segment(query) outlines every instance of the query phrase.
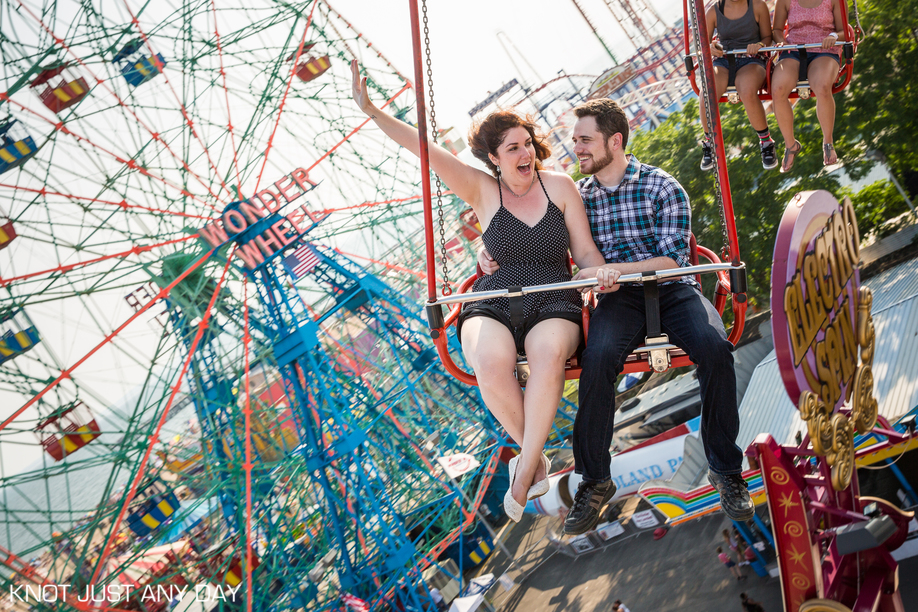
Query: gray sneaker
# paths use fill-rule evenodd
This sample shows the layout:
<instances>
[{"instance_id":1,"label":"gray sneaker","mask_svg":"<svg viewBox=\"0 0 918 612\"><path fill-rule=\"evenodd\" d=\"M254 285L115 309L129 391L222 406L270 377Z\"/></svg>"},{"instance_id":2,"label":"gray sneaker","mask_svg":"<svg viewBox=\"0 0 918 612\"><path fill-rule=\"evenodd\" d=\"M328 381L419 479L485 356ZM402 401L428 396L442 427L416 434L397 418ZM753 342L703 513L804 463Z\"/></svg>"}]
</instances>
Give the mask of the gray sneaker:
<instances>
[{"instance_id":1,"label":"gray sneaker","mask_svg":"<svg viewBox=\"0 0 918 612\"><path fill-rule=\"evenodd\" d=\"M776 168L778 165L774 141L770 141L760 148L763 168L767 170Z\"/></svg>"},{"instance_id":2,"label":"gray sneaker","mask_svg":"<svg viewBox=\"0 0 918 612\"><path fill-rule=\"evenodd\" d=\"M702 146L702 160L699 168L703 171L708 171L714 168L715 163L714 160L714 151L712 145L707 140L703 140L701 144Z\"/></svg>"},{"instance_id":3,"label":"gray sneaker","mask_svg":"<svg viewBox=\"0 0 918 612\"><path fill-rule=\"evenodd\" d=\"M722 508L727 517L734 521L744 522L753 518L756 510L747 489L747 484L741 474L721 475L709 470L708 475L709 482L720 494Z\"/></svg>"},{"instance_id":4,"label":"gray sneaker","mask_svg":"<svg viewBox=\"0 0 918 612\"><path fill-rule=\"evenodd\" d=\"M616 491L616 485L610 480L599 483L583 481L579 484L573 504L565 520L564 527L564 533L568 535L578 535L593 529L598 522L601 509L614 495Z\"/></svg>"}]
</instances>

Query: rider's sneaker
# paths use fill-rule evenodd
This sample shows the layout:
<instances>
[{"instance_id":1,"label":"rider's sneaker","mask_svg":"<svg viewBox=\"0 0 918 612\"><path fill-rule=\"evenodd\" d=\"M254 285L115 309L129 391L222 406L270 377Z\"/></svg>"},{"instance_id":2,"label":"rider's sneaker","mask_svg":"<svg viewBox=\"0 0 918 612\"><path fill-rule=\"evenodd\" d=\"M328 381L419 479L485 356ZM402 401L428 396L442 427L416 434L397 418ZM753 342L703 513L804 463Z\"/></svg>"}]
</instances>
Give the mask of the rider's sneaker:
<instances>
[{"instance_id":1,"label":"rider's sneaker","mask_svg":"<svg viewBox=\"0 0 918 612\"><path fill-rule=\"evenodd\" d=\"M714 166L714 153L713 148L707 140L703 140L702 143L702 160L699 168L703 171L710 171Z\"/></svg>"},{"instance_id":2,"label":"rider's sneaker","mask_svg":"<svg viewBox=\"0 0 918 612\"><path fill-rule=\"evenodd\" d=\"M722 508L727 517L734 521L744 522L753 518L756 510L747 490L747 484L741 474L721 475L709 470L708 479L711 484L720 494Z\"/></svg>"},{"instance_id":3,"label":"rider's sneaker","mask_svg":"<svg viewBox=\"0 0 918 612\"><path fill-rule=\"evenodd\" d=\"M592 482L582 481L579 485L573 504L565 520L564 527L564 533L570 535L577 535L592 530L598 522L601 509L614 495L616 491L616 485L611 480L603 482Z\"/></svg>"},{"instance_id":4,"label":"rider's sneaker","mask_svg":"<svg viewBox=\"0 0 918 612\"><path fill-rule=\"evenodd\" d=\"M767 170L776 168L779 164L776 153L774 141L768 141L767 144L762 144L761 149L761 156L763 168Z\"/></svg>"}]
</instances>

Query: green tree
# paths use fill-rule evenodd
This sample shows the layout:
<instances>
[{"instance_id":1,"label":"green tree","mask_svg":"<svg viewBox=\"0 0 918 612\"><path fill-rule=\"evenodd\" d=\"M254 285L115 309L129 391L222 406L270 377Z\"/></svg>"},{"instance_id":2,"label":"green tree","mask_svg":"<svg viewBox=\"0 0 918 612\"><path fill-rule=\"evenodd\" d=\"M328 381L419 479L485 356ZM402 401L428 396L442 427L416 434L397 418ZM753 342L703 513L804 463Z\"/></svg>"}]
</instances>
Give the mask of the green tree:
<instances>
[{"instance_id":1,"label":"green tree","mask_svg":"<svg viewBox=\"0 0 918 612\"><path fill-rule=\"evenodd\" d=\"M836 97L839 112L836 131L839 153L846 159L857 156L870 149L883 151L892 170L903 182L913 197L918 195L918 90L915 83L918 63L918 0L871 0L860 4L860 21L865 31L865 36L857 48L854 64L855 76L848 88Z\"/></svg>"},{"instance_id":2,"label":"green tree","mask_svg":"<svg viewBox=\"0 0 918 612\"><path fill-rule=\"evenodd\" d=\"M770 275L775 235L785 207L796 192L821 188L837 193L839 186L837 178L822 171L821 140L813 103L797 110L798 120L797 138L811 155L800 154L791 173L781 174L775 170L765 171L762 167L759 152L759 139L749 124L742 105L721 105L721 119L727 150L730 188L739 238L740 254L748 269L748 296L752 305L767 308L769 303ZM660 167L674 176L685 188L692 204L692 226L698 243L719 253L723 245L720 203L715 201L715 174L700 170L701 149L699 143L701 136L697 101L693 100L681 111L674 113L654 132L636 132L631 139L630 150L640 161ZM770 127L777 134L774 118L770 117Z\"/></svg>"},{"instance_id":3,"label":"green tree","mask_svg":"<svg viewBox=\"0 0 918 612\"><path fill-rule=\"evenodd\" d=\"M865 175L875 163L874 158L863 159L869 151L881 151L913 197L918 194L918 89L915 85L915 68L918 64L918 0L869 0L860 2L860 20L866 35L858 46L854 64L855 76L847 88L836 96L835 145L850 177L857 179ZM795 109L795 133L803 148L790 174L762 170L758 153L758 142L741 105L722 104L720 110L728 161L729 178L742 258L748 266L750 303L762 307L768 307L774 240L785 206L797 192L823 188L839 196L852 195L865 234L906 209L903 199L887 183L870 185L858 193L840 189L838 179L823 170L821 149L822 135L815 113L815 100L800 100ZM722 243L719 205L715 202L714 174L700 171L700 132L697 101L692 101L653 132L634 133L629 147L639 160L663 168L679 180L689 193L693 210L693 229L699 244L720 252ZM785 149L773 115L768 121L780 155Z\"/></svg>"}]
</instances>

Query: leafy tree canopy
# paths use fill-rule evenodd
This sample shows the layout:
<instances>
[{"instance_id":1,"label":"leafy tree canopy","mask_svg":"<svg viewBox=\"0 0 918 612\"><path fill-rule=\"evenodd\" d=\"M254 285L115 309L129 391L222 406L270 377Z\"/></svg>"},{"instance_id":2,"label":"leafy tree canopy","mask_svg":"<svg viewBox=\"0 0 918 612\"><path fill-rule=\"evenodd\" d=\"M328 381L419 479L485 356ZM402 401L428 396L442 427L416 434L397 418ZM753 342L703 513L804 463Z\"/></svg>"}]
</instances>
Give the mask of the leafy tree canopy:
<instances>
[{"instance_id":1,"label":"leafy tree canopy","mask_svg":"<svg viewBox=\"0 0 918 612\"><path fill-rule=\"evenodd\" d=\"M860 20L867 34L858 47L855 59L855 78L845 91L837 95L835 145L850 177L859 179L869 171L876 158L862 159L870 151L883 151L893 172L903 179L913 198L918 191L918 90L915 84L918 61L918 0L871 0L859 3ZM838 177L824 171L821 151L822 135L816 116L814 99L800 101L795 109L795 132L803 147L790 174L781 174L776 170L764 171L760 162L758 138L748 121L742 105L721 104L720 111L727 152L730 187L739 237L741 258L747 263L750 304L754 307L768 308L771 269L775 236L786 205L798 191L825 189L839 196L852 195L865 231L869 231L907 209L904 201L887 182L870 186L857 195L841 188ZM714 172L701 172L699 106L695 99L652 132L637 132L631 138L630 150L640 161L658 166L672 174L685 187L692 203L694 232L699 243L719 253L723 244L720 206L715 200ZM773 115L768 122L780 156L784 147Z\"/></svg>"}]
</instances>

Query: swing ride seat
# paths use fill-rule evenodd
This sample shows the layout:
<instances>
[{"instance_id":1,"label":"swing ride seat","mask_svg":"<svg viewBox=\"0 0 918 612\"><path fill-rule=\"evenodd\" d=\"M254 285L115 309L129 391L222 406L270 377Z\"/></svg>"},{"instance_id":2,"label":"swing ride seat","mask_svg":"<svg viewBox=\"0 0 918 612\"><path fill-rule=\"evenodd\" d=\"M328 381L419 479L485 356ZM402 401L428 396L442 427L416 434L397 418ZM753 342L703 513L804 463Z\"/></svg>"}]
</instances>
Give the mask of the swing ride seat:
<instances>
[{"instance_id":1,"label":"swing ride seat","mask_svg":"<svg viewBox=\"0 0 918 612\"><path fill-rule=\"evenodd\" d=\"M626 358L622 373L648 372L652 369L661 372L671 367L680 367L693 364L687 354L677 346L670 344L664 333L647 338L645 343L637 348ZM455 365L445 347L446 329L455 324L461 309L461 304L456 303L443 320L442 328L434 326L436 314L431 315L431 308L437 309L437 305L428 305L428 318L433 321L431 334L447 370L458 379L469 384L477 384L476 376L464 372ZM583 343L565 365L565 380L579 379L582 368L581 351L588 338L590 316L595 303L595 297L591 292L585 297L582 310L583 330ZM717 270L714 305L722 317L726 304L726 298L731 290L731 279L726 270ZM699 255L716 265L723 265L720 259L713 251L697 245L693 234L690 239L690 262L693 267L698 265ZM517 358L516 375L521 386L525 386L529 376L529 366L524 354ZM473 283L484 274L479 266L475 274L463 281L456 289L455 295L468 295ZM745 301L745 277L741 275L743 279L735 281L739 290L734 294L744 296L737 301ZM696 279L700 284L700 273L695 272ZM731 342L735 343L739 338L731 336ZM630 282L641 282L638 278Z\"/></svg>"},{"instance_id":2,"label":"swing ride seat","mask_svg":"<svg viewBox=\"0 0 918 612\"><path fill-rule=\"evenodd\" d=\"M853 59L857 45L853 28L846 26L848 41L839 42L842 47L842 57L844 61L840 63L836 80L832 88L833 96L845 89L853 76ZM791 92L789 98L807 99L813 95L807 76L808 65L811 58L806 57L808 49L801 46L788 46L783 48L790 50L799 49L801 56L799 67L798 83ZM772 80L777 58L777 53L770 56L766 66L766 82L765 87L768 93L768 97L763 99L771 100ZM822 49L810 47L809 51L819 51Z\"/></svg>"},{"instance_id":3,"label":"swing ride seat","mask_svg":"<svg viewBox=\"0 0 918 612\"><path fill-rule=\"evenodd\" d=\"M859 40L856 31L848 22L847 9L842 5L844 26L846 33L846 41L839 41L838 45L842 46L842 57L844 61L840 63L838 75L832 89L833 95L845 89L850 82L853 75L853 60ZM780 48L770 47L764 48L763 53L770 51L766 65L766 79L758 93L759 99L763 101L772 100L772 76L777 56L780 50L799 50L806 55L806 45L786 45ZM691 85L696 94L701 95L701 91L696 80L697 54L691 51L690 23L686 22L684 28L685 51L684 56L685 68ZM806 99L812 94L806 74L807 62L801 60L798 84L788 97ZM734 84L735 68L731 73L727 91L720 98L718 103L739 103L740 99ZM745 52L741 50L726 50L725 55L728 59L743 55ZM810 50L816 50L817 45L810 45Z\"/></svg>"}]
</instances>

